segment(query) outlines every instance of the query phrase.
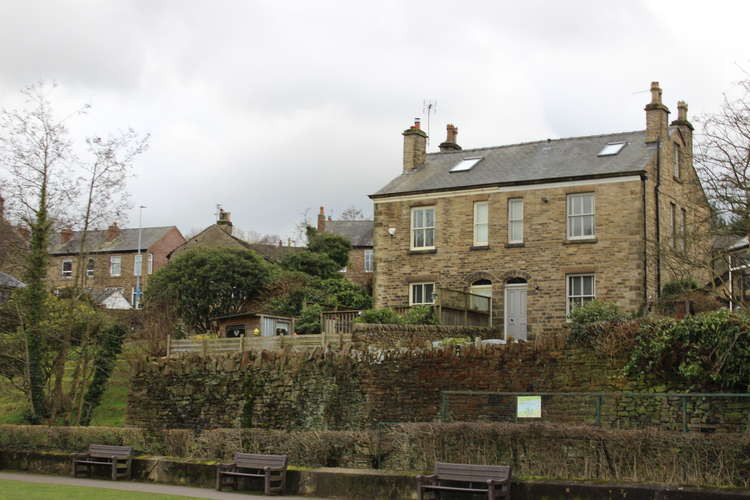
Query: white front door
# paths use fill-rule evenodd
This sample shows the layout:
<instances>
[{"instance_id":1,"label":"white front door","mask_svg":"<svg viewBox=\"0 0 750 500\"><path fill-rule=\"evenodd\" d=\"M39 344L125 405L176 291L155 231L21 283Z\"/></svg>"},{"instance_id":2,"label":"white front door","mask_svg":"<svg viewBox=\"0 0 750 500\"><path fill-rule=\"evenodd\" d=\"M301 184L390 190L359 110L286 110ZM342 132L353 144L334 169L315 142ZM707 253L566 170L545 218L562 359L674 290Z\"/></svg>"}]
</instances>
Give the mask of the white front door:
<instances>
[{"instance_id":1,"label":"white front door","mask_svg":"<svg viewBox=\"0 0 750 500\"><path fill-rule=\"evenodd\" d=\"M527 284L507 284L505 290L505 336L507 341L510 336L518 340L527 340Z\"/></svg>"}]
</instances>

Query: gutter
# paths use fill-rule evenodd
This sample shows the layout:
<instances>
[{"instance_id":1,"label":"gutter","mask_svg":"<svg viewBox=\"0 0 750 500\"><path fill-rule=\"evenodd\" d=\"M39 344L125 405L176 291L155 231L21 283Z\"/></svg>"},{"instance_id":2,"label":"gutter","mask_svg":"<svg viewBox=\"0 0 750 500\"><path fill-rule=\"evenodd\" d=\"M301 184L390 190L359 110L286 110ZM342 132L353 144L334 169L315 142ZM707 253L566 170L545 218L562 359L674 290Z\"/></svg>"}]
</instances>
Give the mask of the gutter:
<instances>
[{"instance_id":1,"label":"gutter","mask_svg":"<svg viewBox=\"0 0 750 500\"><path fill-rule=\"evenodd\" d=\"M644 311L648 310L648 281L647 277L648 269L648 253L647 246L648 248L647 237L647 203L646 190L647 176L643 175L641 176L642 184L642 199L643 221L643 241L644 245L643 250L643 291Z\"/></svg>"},{"instance_id":2,"label":"gutter","mask_svg":"<svg viewBox=\"0 0 750 500\"><path fill-rule=\"evenodd\" d=\"M661 137L656 142L657 146L656 169L655 196L655 211L656 219L655 224L656 238L656 265L656 282L657 288L656 293L656 297L659 298L661 293L661 264L660 215L659 192L661 175L660 170L661 144Z\"/></svg>"}]
</instances>

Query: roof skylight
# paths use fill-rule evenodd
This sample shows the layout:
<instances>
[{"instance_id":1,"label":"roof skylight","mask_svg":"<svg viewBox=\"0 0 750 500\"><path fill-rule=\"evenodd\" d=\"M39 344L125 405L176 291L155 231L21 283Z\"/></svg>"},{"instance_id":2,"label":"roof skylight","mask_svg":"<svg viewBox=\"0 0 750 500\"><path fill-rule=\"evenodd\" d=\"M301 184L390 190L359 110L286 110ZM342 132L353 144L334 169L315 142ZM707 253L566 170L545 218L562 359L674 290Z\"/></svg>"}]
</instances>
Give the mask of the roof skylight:
<instances>
[{"instance_id":1,"label":"roof skylight","mask_svg":"<svg viewBox=\"0 0 750 500\"><path fill-rule=\"evenodd\" d=\"M452 172L456 172L467 171L473 168L483 157L474 157L470 158L465 158L449 170Z\"/></svg>"},{"instance_id":2,"label":"roof skylight","mask_svg":"<svg viewBox=\"0 0 750 500\"><path fill-rule=\"evenodd\" d=\"M604 156L610 156L617 155L623 148L627 143L625 142L620 142L618 143L610 143L605 146L598 154L599 157Z\"/></svg>"}]
</instances>

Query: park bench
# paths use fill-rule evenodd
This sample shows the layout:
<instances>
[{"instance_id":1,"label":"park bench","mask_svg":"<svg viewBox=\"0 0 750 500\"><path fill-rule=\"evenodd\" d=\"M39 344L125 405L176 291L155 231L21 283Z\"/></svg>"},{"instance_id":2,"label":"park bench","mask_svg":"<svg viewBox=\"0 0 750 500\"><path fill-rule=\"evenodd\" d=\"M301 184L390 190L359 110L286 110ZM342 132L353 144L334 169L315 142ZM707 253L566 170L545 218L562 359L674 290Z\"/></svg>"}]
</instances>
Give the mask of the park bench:
<instances>
[{"instance_id":1,"label":"park bench","mask_svg":"<svg viewBox=\"0 0 750 500\"><path fill-rule=\"evenodd\" d=\"M72 473L73 477L77 477L82 468L85 468L90 478L93 467L105 466L110 468L112 481L121 478L131 478L132 447L91 444L87 453L80 453L74 454L72 461Z\"/></svg>"},{"instance_id":2,"label":"park bench","mask_svg":"<svg viewBox=\"0 0 750 500\"><path fill-rule=\"evenodd\" d=\"M506 466L461 464L437 462L434 474L427 476L417 476L418 490L418 500L424 500L426 494L432 493L438 498L441 491L456 493L487 493L487 500L503 499L510 500L511 466Z\"/></svg>"},{"instance_id":3,"label":"park bench","mask_svg":"<svg viewBox=\"0 0 750 500\"><path fill-rule=\"evenodd\" d=\"M283 492L285 486L286 472L288 459L287 455L269 455L242 453L236 453L234 463L228 464L219 464L217 471L216 484L216 489L220 491L223 486L230 485L237 491L240 479L259 478L264 478L264 494L269 495Z\"/></svg>"}]
</instances>

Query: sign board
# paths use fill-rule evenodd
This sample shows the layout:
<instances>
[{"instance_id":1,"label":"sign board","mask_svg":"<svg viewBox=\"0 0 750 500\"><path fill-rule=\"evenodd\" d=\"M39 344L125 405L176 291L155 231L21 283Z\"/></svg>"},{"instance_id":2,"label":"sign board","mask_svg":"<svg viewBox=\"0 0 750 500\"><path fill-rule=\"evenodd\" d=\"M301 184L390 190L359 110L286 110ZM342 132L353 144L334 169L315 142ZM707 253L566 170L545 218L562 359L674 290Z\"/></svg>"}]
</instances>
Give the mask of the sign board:
<instances>
[{"instance_id":1,"label":"sign board","mask_svg":"<svg viewBox=\"0 0 750 500\"><path fill-rule=\"evenodd\" d=\"M517 418L541 418L541 396L517 396Z\"/></svg>"}]
</instances>

